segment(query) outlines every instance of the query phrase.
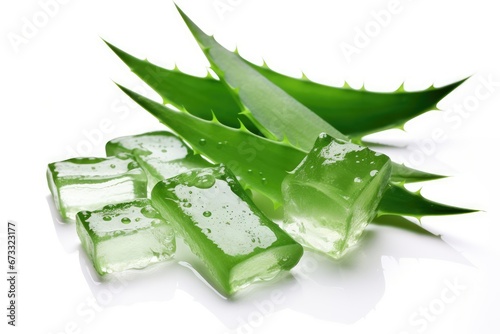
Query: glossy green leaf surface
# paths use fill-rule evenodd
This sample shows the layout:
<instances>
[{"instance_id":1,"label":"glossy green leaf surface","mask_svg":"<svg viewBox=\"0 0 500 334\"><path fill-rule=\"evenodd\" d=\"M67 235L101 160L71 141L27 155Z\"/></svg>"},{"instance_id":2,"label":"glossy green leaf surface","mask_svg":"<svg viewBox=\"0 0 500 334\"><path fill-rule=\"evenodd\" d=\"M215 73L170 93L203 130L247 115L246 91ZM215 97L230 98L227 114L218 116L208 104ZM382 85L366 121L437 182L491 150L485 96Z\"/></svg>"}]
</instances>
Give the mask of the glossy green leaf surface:
<instances>
[{"instance_id":1,"label":"glossy green leaf surface","mask_svg":"<svg viewBox=\"0 0 500 334\"><path fill-rule=\"evenodd\" d=\"M357 90L350 87L346 84L342 87L333 87L313 82L305 78L293 78L273 71L267 67L255 65L247 62L253 68L318 115L341 132L353 137L361 137L368 134L392 128L401 128L409 120L428 111L437 109L437 103L465 81L465 79L437 88L432 86L425 90L410 92L404 90L403 85L396 91L386 93L368 91L364 89Z\"/></svg>"},{"instance_id":2,"label":"glossy green leaf surface","mask_svg":"<svg viewBox=\"0 0 500 334\"><path fill-rule=\"evenodd\" d=\"M439 88L432 87L422 91L408 92L401 88L393 92L385 93L367 91L363 89L357 90L347 86L341 87L334 87L312 82L305 78L293 78L273 71L266 66L258 66L242 59L247 64L344 134L354 137L360 137L364 135L391 128L400 128L409 120L427 111L435 109L438 102L457 87L465 80L458 81ZM172 70L166 69L151 63L146 60L141 60L106 42L107 44L134 73L150 86L164 99L164 103L169 103L179 108L184 107L194 115L206 119L210 119L213 111L221 123L234 127L238 125L238 115L240 108L234 97L221 81L215 79L208 75L202 78L183 73L176 69ZM248 120L242 116L242 120L250 131L258 133L257 128Z\"/></svg>"},{"instance_id":3,"label":"glossy green leaf surface","mask_svg":"<svg viewBox=\"0 0 500 334\"><path fill-rule=\"evenodd\" d=\"M173 130L197 151L216 163L223 163L227 166L237 175L241 177L246 185L264 194L276 203L282 203L281 188L281 183L288 171L292 170L302 159L305 153L285 143L281 143L258 136L242 127L237 129L226 126L215 120L209 121L198 118L184 111L178 112L127 89L128 88L120 87L130 97L159 120Z\"/></svg>"},{"instance_id":4,"label":"glossy green leaf surface","mask_svg":"<svg viewBox=\"0 0 500 334\"><path fill-rule=\"evenodd\" d=\"M466 209L442 204L426 199L418 192L413 193L401 186L390 184L386 190L382 199L379 205L379 216L386 215L395 215L412 216L418 218L429 215L443 215L460 214L477 212L477 210Z\"/></svg>"},{"instance_id":5,"label":"glossy green leaf surface","mask_svg":"<svg viewBox=\"0 0 500 334\"><path fill-rule=\"evenodd\" d=\"M239 127L240 119L249 131L259 134L260 132L251 120L238 114L240 109L234 98L229 93L222 83L210 77L201 78L188 75L176 70L168 70L155 65L147 61L136 58L109 43L106 44L128 65L130 69L150 86L162 97L165 103L169 103L179 108L185 108L192 114L208 121L215 115L219 122L230 127ZM392 180L396 182L418 182L441 178L442 176L420 171L401 165L393 164ZM350 123L354 124L358 121Z\"/></svg>"},{"instance_id":6,"label":"glossy green leaf surface","mask_svg":"<svg viewBox=\"0 0 500 334\"><path fill-rule=\"evenodd\" d=\"M226 126L215 120L209 121L198 118L185 111L177 112L159 103L153 101L124 87L119 86L125 93L160 121L174 131L193 147L197 151L217 163L224 163L243 181L246 186L267 196L277 205L282 205L281 183L287 174L295 168L307 153L298 149L285 142L278 142L255 135L243 127L237 129ZM415 216L439 214L436 210L436 203L428 200L417 194L411 193L402 188L397 192L385 192L379 210L384 214L394 214L410 216ZM448 214L472 212L464 209L448 207ZM399 185L392 185L391 188L400 189ZM406 211L406 200L410 203Z\"/></svg>"},{"instance_id":7,"label":"glossy green leaf surface","mask_svg":"<svg viewBox=\"0 0 500 334\"><path fill-rule=\"evenodd\" d=\"M347 137L295 99L270 81L245 62L237 55L221 46L214 38L206 34L178 8L181 15L193 35L197 40L215 72L236 98L240 100L242 112L251 114L257 122L258 128L269 138L282 140L286 138L294 145L304 150L309 151L320 133L324 132L335 138L347 140Z\"/></svg>"},{"instance_id":8,"label":"glossy green leaf surface","mask_svg":"<svg viewBox=\"0 0 500 334\"><path fill-rule=\"evenodd\" d=\"M239 127L240 119L251 132L260 133L253 123L248 119L239 116L240 107L224 85L210 76L202 78L186 74L176 70L169 70L153 64L146 60L141 60L106 42L113 52L141 79L160 95L165 104L169 103L180 109L185 108L198 117L208 120L212 119L212 115L215 114L218 120L223 124L233 127Z\"/></svg>"},{"instance_id":9,"label":"glossy green leaf surface","mask_svg":"<svg viewBox=\"0 0 500 334\"><path fill-rule=\"evenodd\" d=\"M233 94L236 100L241 99L243 113L249 117L264 135L271 139L283 137L283 141L288 141L301 150L309 151L320 133L325 133L338 139L348 140L348 137L344 135L320 118L310 110L252 68L237 55L227 50L217 43L214 38L207 35L198 27L179 9L180 13L205 53L215 71ZM410 182L436 179L442 176L415 170L402 165L394 167L394 177L399 181Z\"/></svg>"}]
</instances>

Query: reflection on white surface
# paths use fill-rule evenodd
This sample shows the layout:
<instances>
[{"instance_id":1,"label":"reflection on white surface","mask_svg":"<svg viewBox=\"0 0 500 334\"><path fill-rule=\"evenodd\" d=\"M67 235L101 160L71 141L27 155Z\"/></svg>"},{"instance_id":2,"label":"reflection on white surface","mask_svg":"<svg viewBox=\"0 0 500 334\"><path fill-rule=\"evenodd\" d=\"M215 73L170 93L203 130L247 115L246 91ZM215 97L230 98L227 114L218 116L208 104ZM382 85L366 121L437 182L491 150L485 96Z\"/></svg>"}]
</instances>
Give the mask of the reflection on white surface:
<instances>
[{"instance_id":1,"label":"reflection on white surface","mask_svg":"<svg viewBox=\"0 0 500 334\"><path fill-rule=\"evenodd\" d=\"M107 276L103 278L98 276L80 245L73 224L61 224L49 199L55 230L64 250L69 253L78 251L82 272L89 287L98 304L104 308L153 301L167 301L172 299L178 290L185 292L201 305L218 318L228 330L241 329L253 325L266 316L287 309L321 320L345 324L354 323L368 315L377 305L384 295L386 288L385 264L397 262L403 259L417 259L421 262L427 261L457 264L470 267L471 265L462 255L438 237L427 234L412 233L380 224L369 226L358 248L354 250L340 261L335 261L318 254L306 252L297 267L278 281L255 284L230 299L223 298L196 275L192 271L186 263L200 269L200 264L184 243L179 240L175 260L153 265L143 270L132 270Z\"/></svg>"},{"instance_id":2,"label":"reflection on white surface","mask_svg":"<svg viewBox=\"0 0 500 334\"><path fill-rule=\"evenodd\" d=\"M51 214L55 231L59 241L64 249L67 253L71 253L77 250L79 245L79 240L76 231L74 223L64 223L59 213L55 207L52 196L48 195L46 198Z\"/></svg>"}]
</instances>

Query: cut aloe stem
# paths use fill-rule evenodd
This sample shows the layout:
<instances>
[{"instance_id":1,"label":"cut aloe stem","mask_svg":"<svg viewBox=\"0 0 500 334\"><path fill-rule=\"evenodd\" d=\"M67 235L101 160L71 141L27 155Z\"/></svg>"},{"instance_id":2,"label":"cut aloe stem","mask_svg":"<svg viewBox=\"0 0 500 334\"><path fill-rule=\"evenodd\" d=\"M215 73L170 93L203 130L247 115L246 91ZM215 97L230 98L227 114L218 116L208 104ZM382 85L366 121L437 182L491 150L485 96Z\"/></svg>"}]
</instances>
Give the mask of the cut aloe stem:
<instances>
[{"instance_id":1,"label":"cut aloe stem","mask_svg":"<svg viewBox=\"0 0 500 334\"><path fill-rule=\"evenodd\" d=\"M145 171L148 178L148 195L156 183L164 179L169 178L195 168L203 168L213 165L199 155L194 153L182 140L170 132L164 131L156 131L132 136L127 136L113 139L106 144L106 152L108 156L113 156L122 153L128 153L133 155L135 159Z\"/></svg>"},{"instance_id":2,"label":"cut aloe stem","mask_svg":"<svg viewBox=\"0 0 500 334\"><path fill-rule=\"evenodd\" d=\"M279 274L294 267L303 254L303 247L264 215L253 203L234 175L227 167L222 165L211 168L194 170L160 182L152 190L152 203L164 217L173 224L176 231L190 247L193 252L204 262L209 276L207 280L218 290L225 295L230 295L254 282L273 279Z\"/></svg>"},{"instance_id":3,"label":"cut aloe stem","mask_svg":"<svg viewBox=\"0 0 500 334\"><path fill-rule=\"evenodd\" d=\"M75 158L49 164L47 171L47 180L55 205L64 221L74 221L76 212L83 210L93 210L108 204L121 202L146 197L147 193L147 180L146 175L130 154L120 154L114 157L102 158Z\"/></svg>"},{"instance_id":4,"label":"cut aloe stem","mask_svg":"<svg viewBox=\"0 0 500 334\"><path fill-rule=\"evenodd\" d=\"M84 248L98 274L103 275L109 273L123 271L129 269L141 269L152 263L160 262L169 259L174 255L176 246L173 228L168 224L152 206L148 199L139 199L134 201L105 206L101 209L93 211L82 211L77 214L77 232Z\"/></svg>"},{"instance_id":5,"label":"cut aloe stem","mask_svg":"<svg viewBox=\"0 0 500 334\"><path fill-rule=\"evenodd\" d=\"M386 156L359 145L335 139L325 134L321 134L316 141L312 150L293 171L284 179L282 187L284 199L284 229L304 246L338 259L351 247L357 243L365 228L377 215L377 208L390 179L391 169L390 159Z\"/></svg>"}]
</instances>

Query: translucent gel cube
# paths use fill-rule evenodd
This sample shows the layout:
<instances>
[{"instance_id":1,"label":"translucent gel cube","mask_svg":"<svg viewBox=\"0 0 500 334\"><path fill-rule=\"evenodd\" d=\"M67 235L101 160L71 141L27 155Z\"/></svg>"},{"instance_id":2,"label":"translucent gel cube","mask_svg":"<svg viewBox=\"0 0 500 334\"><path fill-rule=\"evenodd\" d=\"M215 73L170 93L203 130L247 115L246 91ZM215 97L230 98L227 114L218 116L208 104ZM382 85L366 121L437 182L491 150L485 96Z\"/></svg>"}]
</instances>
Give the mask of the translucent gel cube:
<instances>
[{"instance_id":1,"label":"translucent gel cube","mask_svg":"<svg viewBox=\"0 0 500 334\"><path fill-rule=\"evenodd\" d=\"M207 280L223 293L229 295L255 281L268 280L277 276L280 272L290 269L296 265L303 253L302 247L268 218L256 207L230 170L222 166L194 170L160 182L152 190L152 201L157 210L172 223L178 235L182 236L192 251L206 264Z\"/></svg>"},{"instance_id":2,"label":"translucent gel cube","mask_svg":"<svg viewBox=\"0 0 500 334\"><path fill-rule=\"evenodd\" d=\"M56 207L65 221L74 220L77 212L83 210L91 210L99 208L107 204L116 203L147 197L147 177L136 161L130 155L122 154L115 157L101 158L75 158L49 164L47 171L47 179Z\"/></svg>"},{"instance_id":3,"label":"translucent gel cube","mask_svg":"<svg viewBox=\"0 0 500 334\"><path fill-rule=\"evenodd\" d=\"M390 159L386 156L355 144L335 139L323 133L315 143L313 148L293 172L284 179L282 186L282 190L284 198L284 229L304 246L326 254L334 258L339 258L352 246L357 242L367 224L376 217L377 208L382 196L383 192L388 184L391 171Z\"/></svg>"},{"instance_id":4,"label":"translucent gel cube","mask_svg":"<svg viewBox=\"0 0 500 334\"><path fill-rule=\"evenodd\" d=\"M81 211L76 215L77 223L77 232L86 253L92 261L97 272L101 275L108 273L121 271L129 269L138 269L143 268L152 263L163 261L172 257L176 248L173 228L166 222L152 206L148 199L138 199L131 202L108 205L99 210L93 211Z\"/></svg>"},{"instance_id":5,"label":"translucent gel cube","mask_svg":"<svg viewBox=\"0 0 500 334\"><path fill-rule=\"evenodd\" d=\"M106 145L106 151L108 156L115 155L121 153L128 153L133 154L135 158L147 174L148 180L148 192L150 192L156 183L162 180L179 174L195 168L209 167L211 164L200 156L196 154L179 138L170 132L164 131L157 131L138 135L122 137L111 140Z\"/></svg>"}]
</instances>

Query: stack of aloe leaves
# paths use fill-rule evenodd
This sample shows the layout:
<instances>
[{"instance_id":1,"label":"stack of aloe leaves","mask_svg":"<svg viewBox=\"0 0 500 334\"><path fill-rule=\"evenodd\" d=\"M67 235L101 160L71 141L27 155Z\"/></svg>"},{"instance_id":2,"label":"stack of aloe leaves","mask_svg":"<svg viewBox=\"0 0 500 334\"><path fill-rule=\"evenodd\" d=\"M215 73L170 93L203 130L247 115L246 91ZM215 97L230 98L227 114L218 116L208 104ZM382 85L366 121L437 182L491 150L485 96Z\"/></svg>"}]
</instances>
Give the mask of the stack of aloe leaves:
<instances>
[{"instance_id":1,"label":"stack of aloe leaves","mask_svg":"<svg viewBox=\"0 0 500 334\"><path fill-rule=\"evenodd\" d=\"M336 158L341 154L370 151L375 158L381 155L366 148L361 140L363 136L384 130L403 127L406 122L430 110L436 110L438 102L461 84L463 80L438 88L432 87L424 91L408 92L401 88L389 94L354 89L348 86L332 87L313 82L305 78L294 78L275 72L265 65L259 66L245 60L237 53L224 48L212 37L207 35L185 14L178 8L183 19L200 46L217 78L208 73L206 77L198 77L186 74L175 68L170 70L137 58L106 42L115 54L141 79L162 97L163 103L156 102L125 87L118 85L126 94L180 137L198 153L214 163L227 166L249 192L270 199L276 208L284 206L286 215L289 196L284 191L287 178L298 176L306 163L313 161L313 151L333 150ZM407 190L404 184L439 179L443 176L413 169L387 160L385 171L388 175L385 181L380 176L380 188L373 193L380 193L373 215L369 214L363 218L371 221L382 216L394 216L401 217L390 223L407 230L421 231L417 224L404 217L414 217L418 220L424 216L461 214L476 211L438 203L425 198L420 193ZM358 161L344 161L335 168L356 169ZM299 241L305 246L326 253L322 249L299 237ZM349 245L343 245L332 257L339 258ZM380 170L372 170L369 175L374 176ZM356 177L354 182L365 181ZM294 180L288 180L287 185L293 184ZM298 210L308 210L306 205ZM352 212L346 215L352 220ZM305 190L301 196L308 197Z\"/></svg>"},{"instance_id":2,"label":"stack of aloe leaves","mask_svg":"<svg viewBox=\"0 0 500 334\"><path fill-rule=\"evenodd\" d=\"M265 65L257 66L240 57L237 52L231 52L219 45L213 37L207 35L179 9L184 20L201 47L218 79L213 78L209 73L202 78L180 72L177 68L170 70L155 65L146 60L136 58L111 44L107 44L133 72L161 96L164 103L158 103L122 86L118 85L126 94L191 145L197 152L216 162L237 164L242 169L262 170L268 176L266 185L261 180L250 177L235 168L234 172L242 179L249 188L267 196L278 206L282 204L281 183L287 172L292 171L308 152L320 133L326 133L336 138L358 142L363 136L391 128L402 128L407 121L428 111L437 109L437 103L461 84L463 80L438 88L431 87L425 91L406 92L402 87L392 93L381 93L353 89L347 86L340 88L321 85L308 80L289 77L273 71ZM391 181L379 209L381 215L396 215L417 217L466 213L474 211L431 202L420 195L405 190L402 184L440 179L444 176L416 170L393 162ZM215 143L227 142L227 150L217 150ZM178 112L165 104L171 104L182 111ZM261 153L249 157L248 151Z\"/></svg>"}]
</instances>

